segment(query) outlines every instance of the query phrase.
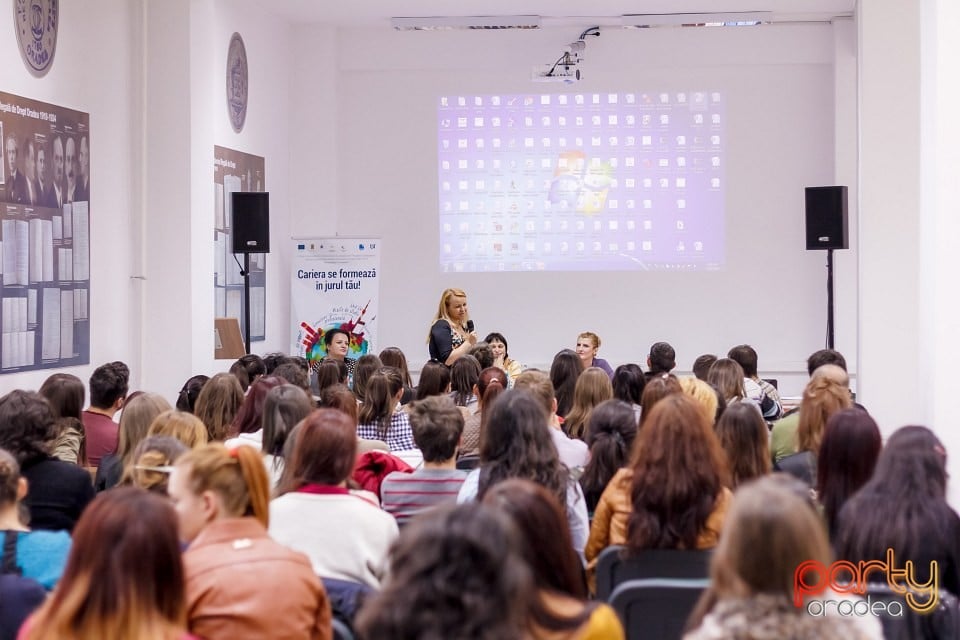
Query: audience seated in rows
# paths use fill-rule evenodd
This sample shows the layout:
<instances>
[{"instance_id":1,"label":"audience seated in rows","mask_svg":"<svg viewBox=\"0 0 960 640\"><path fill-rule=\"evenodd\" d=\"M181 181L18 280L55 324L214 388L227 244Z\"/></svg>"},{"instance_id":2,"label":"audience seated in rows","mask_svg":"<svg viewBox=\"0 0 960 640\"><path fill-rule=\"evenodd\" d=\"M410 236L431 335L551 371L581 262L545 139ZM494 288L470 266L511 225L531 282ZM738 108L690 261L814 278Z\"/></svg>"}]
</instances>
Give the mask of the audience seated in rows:
<instances>
[{"instance_id":1,"label":"audience seated in rows","mask_svg":"<svg viewBox=\"0 0 960 640\"><path fill-rule=\"evenodd\" d=\"M547 417L548 432L557 451L561 463L571 470L577 470L585 466L589 458L589 451L587 445L581 440L567 436L562 430L560 420L556 413L557 403L549 377L541 371L533 369L527 369L517 379L513 388L526 390L532 393L539 402Z\"/></svg>"},{"instance_id":2,"label":"audience seated in rows","mask_svg":"<svg viewBox=\"0 0 960 640\"><path fill-rule=\"evenodd\" d=\"M475 386L474 393L477 398L477 402L465 418L463 432L460 445L459 456L473 456L478 455L479 451L480 436L484 426L484 416L483 407L492 405L493 401L509 386L509 380L507 374L501 369L497 367L489 367L482 370Z\"/></svg>"},{"instance_id":3,"label":"audience seated in rows","mask_svg":"<svg viewBox=\"0 0 960 640\"><path fill-rule=\"evenodd\" d=\"M589 367L582 372L576 382L572 407L563 424L564 430L570 437L585 440L586 424L594 407L600 403L613 397L613 391L609 375L602 369L595 367Z\"/></svg>"},{"instance_id":4,"label":"audience seated in rows","mask_svg":"<svg viewBox=\"0 0 960 640\"><path fill-rule=\"evenodd\" d=\"M119 445L116 453L104 456L97 470L94 483L96 490L99 492L117 485L124 473L133 463L133 453L141 441L147 437L149 429L156 417L165 412L171 410L170 404L160 394L148 393L139 393L129 398L121 415L119 429Z\"/></svg>"},{"instance_id":5,"label":"audience seated in rows","mask_svg":"<svg viewBox=\"0 0 960 640\"><path fill-rule=\"evenodd\" d=\"M56 419L58 435L53 450L53 456L61 460L83 466L87 466L86 438L82 421L82 412L84 404L85 389L81 380L74 375L62 373L55 373L48 377L40 387L39 392L49 403Z\"/></svg>"},{"instance_id":6,"label":"audience seated in rows","mask_svg":"<svg viewBox=\"0 0 960 640\"><path fill-rule=\"evenodd\" d=\"M207 428L209 442L222 442L226 440L230 425L239 411L244 401L244 392L236 377L228 373L217 373L205 384L198 397L193 412L204 424Z\"/></svg>"},{"instance_id":7,"label":"audience seated in rows","mask_svg":"<svg viewBox=\"0 0 960 640\"><path fill-rule=\"evenodd\" d=\"M113 419L116 413L123 407L128 391L130 371L124 363L116 361L99 366L95 369L89 380L90 406L82 415L82 419L86 443L85 447L88 464L94 467L100 466L101 457L116 452L118 444L118 425Z\"/></svg>"},{"instance_id":8,"label":"audience seated in rows","mask_svg":"<svg viewBox=\"0 0 960 640\"><path fill-rule=\"evenodd\" d=\"M364 400L360 406L356 434L363 439L385 441L392 452L415 449L408 414L399 409L399 402L403 392L403 382L400 373L392 367L383 367L378 371L372 374L366 383Z\"/></svg>"},{"instance_id":9,"label":"audience seated in rows","mask_svg":"<svg viewBox=\"0 0 960 640\"><path fill-rule=\"evenodd\" d=\"M611 399L601 403L593 410L588 421L586 442L589 447L589 459L579 480L586 501L588 512L592 515L603 491L617 472L628 464L638 429L636 414L630 405L620 400Z\"/></svg>"},{"instance_id":10,"label":"audience seated in rows","mask_svg":"<svg viewBox=\"0 0 960 640\"><path fill-rule=\"evenodd\" d=\"M557 405L556 414L562 418L566 416L572 408L576 383L580 375L584 370L583 362L575 351L564 349L555 355L550 368L549 377L554 389Z\"/></svg>"}]
</instances>

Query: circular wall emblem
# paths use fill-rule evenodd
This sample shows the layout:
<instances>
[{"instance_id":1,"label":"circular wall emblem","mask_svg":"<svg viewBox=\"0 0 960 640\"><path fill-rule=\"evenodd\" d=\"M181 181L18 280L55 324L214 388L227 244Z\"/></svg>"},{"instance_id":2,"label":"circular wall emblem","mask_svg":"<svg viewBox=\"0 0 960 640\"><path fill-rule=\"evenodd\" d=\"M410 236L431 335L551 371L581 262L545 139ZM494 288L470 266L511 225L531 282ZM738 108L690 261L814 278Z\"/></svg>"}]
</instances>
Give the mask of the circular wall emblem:
<instances>
[{"instance_id":1,"label":"circular wall emblem","mask_svg":"<svg viewBox=\"0 0 960 640\"><path fill-rule=\"evenodd\" d=\"M29 71L37 77L42 77L47 73L53 61L56 47L59 19L58 0L13 0L14 24L20 51Z\"/></svg>"},{"instance_id":2,"label":"circular wall emblem","mask_svg":"<svg viewBox=\"0 0 960 640\"><path fill-rule=\"evenodd\" d=\"M227 105L231 124L235 132L241 132L245 122L248 99L248 72L247 57L243 41L239 33L233 33L229 44L226 73L226 89Z\"/></svg>"}]
</instances>

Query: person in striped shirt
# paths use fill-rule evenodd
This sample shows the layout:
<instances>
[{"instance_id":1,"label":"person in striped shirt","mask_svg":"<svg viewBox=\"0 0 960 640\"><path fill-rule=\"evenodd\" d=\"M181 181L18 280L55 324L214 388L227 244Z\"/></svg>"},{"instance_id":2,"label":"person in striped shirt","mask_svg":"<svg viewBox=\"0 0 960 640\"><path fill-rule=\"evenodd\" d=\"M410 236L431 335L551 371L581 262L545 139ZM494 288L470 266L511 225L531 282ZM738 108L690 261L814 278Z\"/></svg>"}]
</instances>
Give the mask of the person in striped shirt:
<instances>
[{"instance_id":1,"label":"person in striped shirt","mask_svg":"<svg viewBox=\"0 0 960 640\"><path fill-rule=\"evenodd\" d=\"M437 505L454 502L467 472L456 469L456 459L464 424L463 416L450 397L444 396L432 396L416 402L411 406L410 417L414 442L423 454L423 466L412 472L394 472L387 475L381 486L382 508L396 518L398 525L403 525L414 515Z\"/></svg>"}]
</instances>

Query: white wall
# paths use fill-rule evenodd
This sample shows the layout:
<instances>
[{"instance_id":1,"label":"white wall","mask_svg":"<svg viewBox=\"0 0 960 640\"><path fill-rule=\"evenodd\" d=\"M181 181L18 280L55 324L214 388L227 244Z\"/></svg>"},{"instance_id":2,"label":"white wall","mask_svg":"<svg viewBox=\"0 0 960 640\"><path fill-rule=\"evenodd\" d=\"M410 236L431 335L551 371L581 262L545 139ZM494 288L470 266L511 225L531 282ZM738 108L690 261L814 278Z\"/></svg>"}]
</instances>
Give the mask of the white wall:
<instances>
[{"instance_id":1,"label":"white wall","mask_svg":"<svg viewBox=\"0 0 960 640\"><path fill-rule=\"evenodd\" d=\"M14 35L13 10L0 10L0 51L5 62L0 68L0 90L90 113L91 212L90 365L63 369L86 381L97 364L118 359L130 363L135 382L140 379L139 343L140 329L139 295L141 282L130 278L140 274L138 245L135 239L140 198L136 190L140 141L136 133L139 117L135 107L139 83L139 4L120 0L101 0L81 3L60 3L60 29L54 63L48 74L40 80L30 75L21 61ZM0 394L16 388L36 389L53 370L40 371L0 376Z\"/></svg>"},{"instance_id":2,"label":"white wall","mask_svg":"<svg viewBox=\"0 0 960 640\"><path fill-rule=\"evenodd\" d=\"M594 330L604 338L601 354L613 362L643 361L650 343L664 338L676 345L680 367L688 370L695 357L704 352L724 353L732 345L749 341L761 353L761 370L785 380L787 394L799 393L805 380L805 357L825 343L826 290L825 253L804 251L803 187L852 177L848 157L842 158L846 170L838 176L834 137L836 120L835 91L852 92L853 74L834 75L835 37L829 24L737 29L610 30L588 41L583 81L573 87L530 83L530 66L552 59L576 34L567 29L532 32L407 32L352 30L340 31L336 151L339 188L335 202L326 197L298 198L294 207L311 215L296 222L304 234L316 232L315 216L336 215L331 232L378 235L384 239L379 348L395 344L405 351L414 367L426 360L425 334L441 290L449 285L466 288L479 331L502 330L511 341L511 353L530 365L545 366L559 348L571 347L579 330ZM723 273L544 273L443 275L439 272L437 250L436 99L442 94L589 91L690 90L701 87L727 94L727 264ZM846 272L837 281L837 345L856 366L856 280ZM312 51L312 72L293 90L295 103L327 83L331 67L319 49ZM311 150L293 148L292 166L310 166L316 157ZM856 263L854 247L842 259L844 268ZM294 126L308 126L309 116Z\"/></svg>"}]
</instances>

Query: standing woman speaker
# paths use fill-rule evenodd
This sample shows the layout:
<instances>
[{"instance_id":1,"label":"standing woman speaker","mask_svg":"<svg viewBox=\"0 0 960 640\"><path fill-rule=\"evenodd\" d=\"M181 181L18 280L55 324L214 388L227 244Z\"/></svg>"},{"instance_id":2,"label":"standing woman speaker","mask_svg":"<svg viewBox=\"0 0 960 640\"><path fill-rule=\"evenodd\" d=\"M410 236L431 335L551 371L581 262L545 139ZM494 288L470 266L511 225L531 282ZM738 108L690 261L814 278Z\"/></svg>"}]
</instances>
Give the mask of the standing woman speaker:
<instances>
[{"instance_id":1,"label":"standing woman speaker","mask_svg":"<svg viewBox=\"0 0 960 640\"><path fill-rule=\"evenodd\" d=\"M467 353L478 340L473 323L469 318L466 295L464 291L454 288L447 288L442 294L437 312L432 323L428 339L430 359L450 366L458 359Z\"/></svg>"}]
</instances>

